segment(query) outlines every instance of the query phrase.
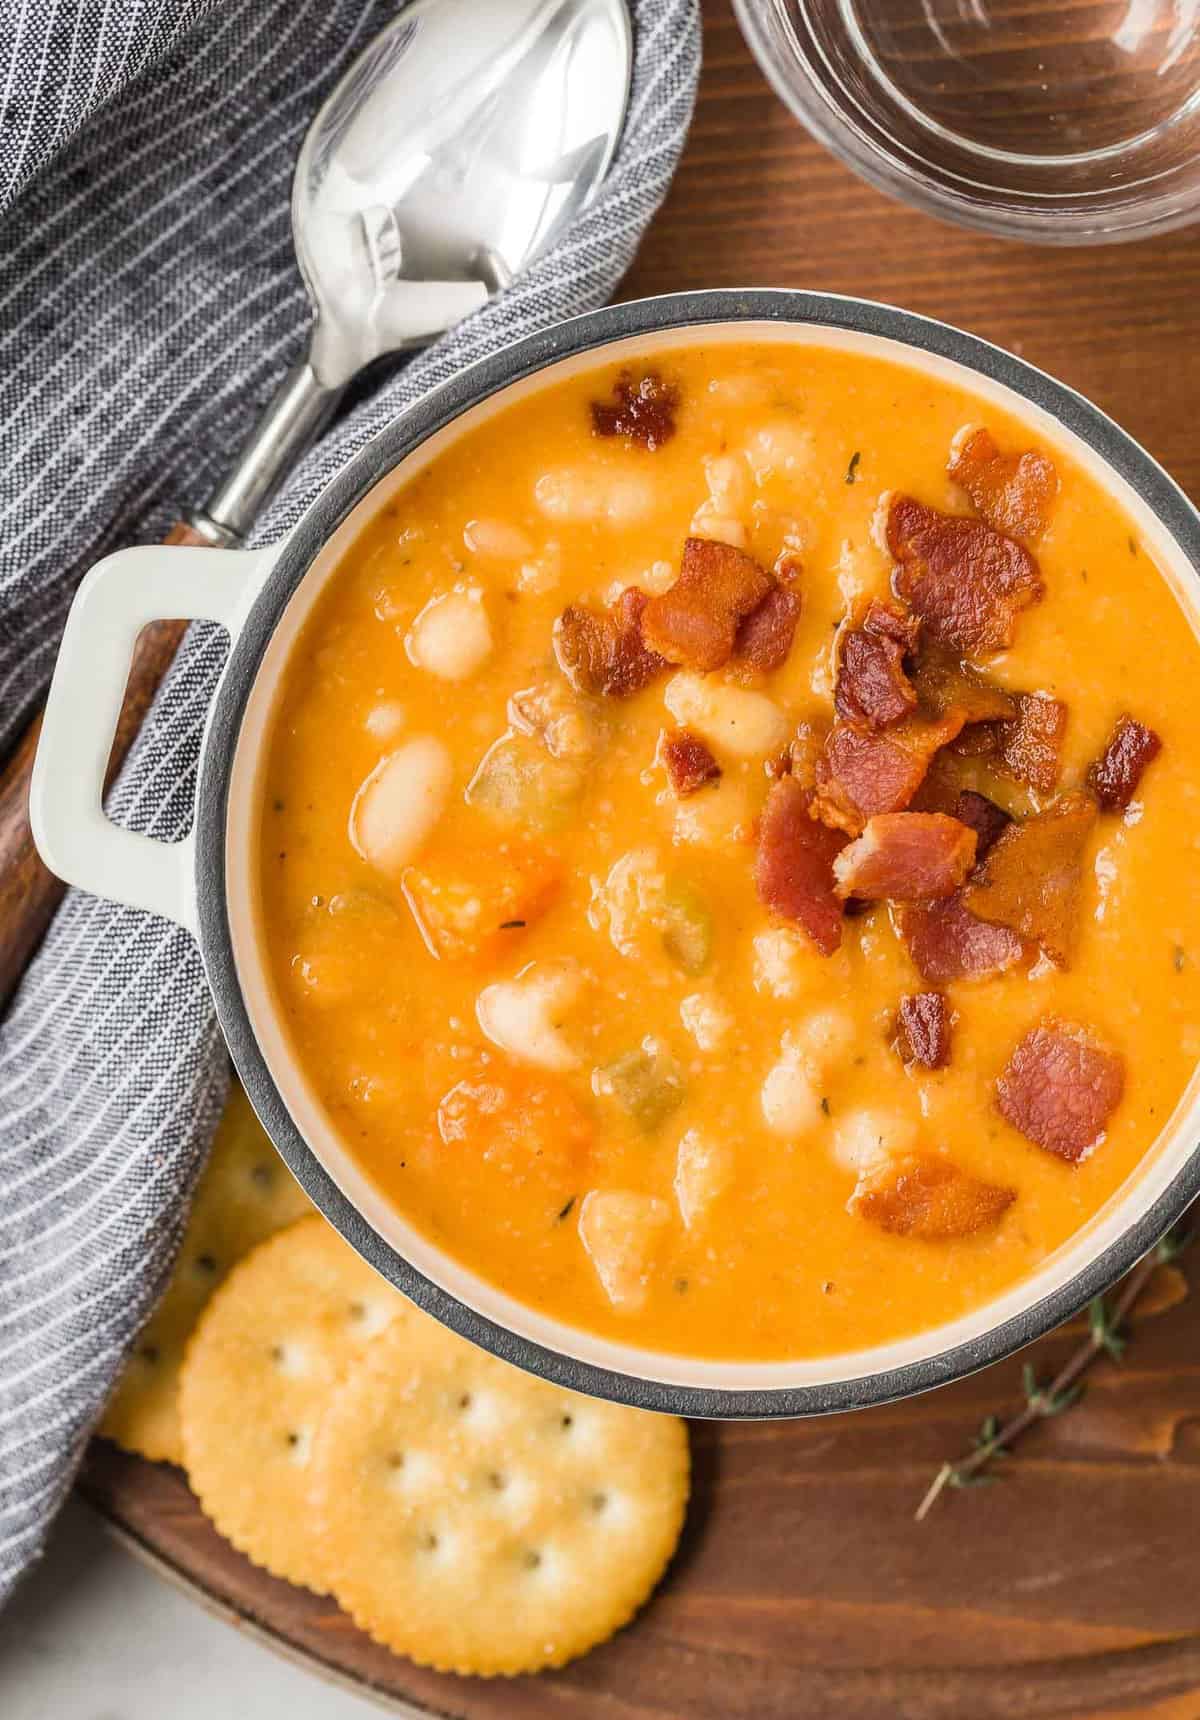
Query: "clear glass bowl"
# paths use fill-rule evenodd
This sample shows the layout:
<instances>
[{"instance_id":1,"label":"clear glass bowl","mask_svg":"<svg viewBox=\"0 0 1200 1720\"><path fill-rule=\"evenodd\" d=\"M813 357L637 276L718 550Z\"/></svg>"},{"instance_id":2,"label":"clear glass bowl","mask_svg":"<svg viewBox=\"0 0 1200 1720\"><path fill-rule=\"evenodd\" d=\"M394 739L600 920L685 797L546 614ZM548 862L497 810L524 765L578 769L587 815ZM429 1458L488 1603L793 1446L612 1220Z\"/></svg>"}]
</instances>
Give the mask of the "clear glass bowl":
<instances>
[{"instance_id":1,"label":"clear glass bowl","mask_svg":"<svg viewBox=\"0 0 1200 1720\"><path fill-rule=\"evenodd\" d=\"M929 212L996 234L1053 244L1109 243L1167 230L1200 218L1200 0L767 0L733 0L744 35L781 97L815 136L871 183Z\"/></svg>"}]
</instances>

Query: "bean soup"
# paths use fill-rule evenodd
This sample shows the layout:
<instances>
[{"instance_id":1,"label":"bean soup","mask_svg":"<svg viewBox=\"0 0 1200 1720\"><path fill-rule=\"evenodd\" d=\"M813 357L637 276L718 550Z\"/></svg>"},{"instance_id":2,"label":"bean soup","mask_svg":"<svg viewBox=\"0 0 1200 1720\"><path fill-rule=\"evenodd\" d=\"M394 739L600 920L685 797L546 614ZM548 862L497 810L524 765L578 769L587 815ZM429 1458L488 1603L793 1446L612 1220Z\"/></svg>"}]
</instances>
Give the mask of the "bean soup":
<instances>
[{"instance_id":1,"label":"bean soup","mask_svg":"<svg viewBox=\"0 0 1200 1720\"><path fill-rule=\"evenodd\" d=\"M262 938L293 1051L350 1152L406 1217L443 1250L543 1315L652 1349L716 1359L806 1358L889 1341L966 1313L1021 1280L1092 1217L1134 1171L1179 1102L1200 1054L1200 894L1185 884L1200 841L1194 706L1200 655L1190 622L1122 509L1070 456L992 404L918 368L831 347L699 344L549 385L463 433L369 519L323 590L290 657L268 741L258 869Z\"/></svg>"}]
</instances>

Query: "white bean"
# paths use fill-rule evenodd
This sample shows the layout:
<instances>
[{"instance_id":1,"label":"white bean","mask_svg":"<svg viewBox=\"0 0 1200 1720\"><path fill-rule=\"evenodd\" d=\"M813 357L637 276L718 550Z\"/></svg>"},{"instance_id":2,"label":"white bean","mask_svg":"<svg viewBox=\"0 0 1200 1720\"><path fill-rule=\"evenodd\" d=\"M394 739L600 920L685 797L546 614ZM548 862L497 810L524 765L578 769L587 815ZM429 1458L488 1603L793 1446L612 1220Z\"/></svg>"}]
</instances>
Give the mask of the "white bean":
<instances>
[{"instance_id":1,"label":"white bean","mask_svg":"<svg viewBox=\"0 0 1200 1720\"><path fill-rule=\"evenodd\" d=\"M629 525L648 517L655 508L655 490L650 478L607 471L601 468L556 468L544 474L535 482L534 499L541 512L555 520L575 522L606 522L615 526Z\"/></svg>"},{"instance_id":2,"label":"white bean","mask_svg":"<svg viewBox=\"0 0 1200 1720\"><path fill-rule=\"evenodd\" d=\"M734 1025L734 1017L731 1011L715 994L697 992L683 998L680 1003L680 1017L683 1025L701 1051L717 1050Z\"/></svg>"},{"instance_id":3,"label":"white bean","mask_svg":"<svg viewBox=\"0 0 1200 1720\"><path fill-rule=\"evenodd\" d=\"M470 520L464 528L464 542L469 551L491 559L520 561L532 556L533 546L524 532L509 523L493 518Z\"/></svg>"},{"instance_id":4,"label":"white bean","mask_svg":"<svg viewBox=\"0 0 1200 1720\"><path fill-rule=\"evenodd\" d=\"M917 1128L913 1120L894 1110L879 1108L861 1108L846 1113L836 1120L833 1131L833 1154L840 1167L853 1174L859 1175L893 1156L901 1156L912 1149L916 1142Z\"/></svg>"},{"instance_id":5,"label":"white bean","mask_svg":"<svg viewBox=\"0 0 1200 1720\"><path fill-rule=\"evenodd\" d=\"M392 739L403 729L405 721L405 709L399 702L394 700L381 700L369 710L364 720L364 727L374 738L384 741Z\"/></svg>"},{"instance_id":6,"label":"white bean","mask_svg":"<svg viewBox=\"0 0 1200 1720\"><path fill-rule=\"evenodd\" d=\"M583 989L584 973L577 963L567 957L560 961L531 963L512 980L496 982L484 988L477 999L476 1012L481 1030L490 1041L524 1062L549 1070L564 1071L578 1067L580 1059L564 1033L564 1019L575 1005Z\"/></svg>"},{"instance_id":7,"label":"white bean","mask_svg":"<svg viewBox=\"0 0 1200 1720\"><path fill-rule=\"evenodd\" d=\"M578 1232L602 1286L613 1306L633 1313L646 1304L655 1251L670 1218L670 1209L662 1199L634 1192L590 1190L581 1204Z\"/></svg>"},{"instance_id":8,"label":"white bean","mask_svg":"<svg viewBox=\"0 0 1200 1720\"><path fill-rule=\"evenodd\" d=\"M789 927L772 927L757 934L753 940L753 983L756 990L783 1000L794 1000L819 973L818 965L823 959L816 954L813 944L798 931Z\"/></svg>"},{"instance_id":9,"label":"white bean","mask_svg":"<svg viewBox=\"0 0 1200 1720\"><path fill-rule=\"evenodd\" d=\"M792 1138L816 1126L822 1115L821 1096L800 1058L785 1043L780 1057L768 1072L761 1089L760 1102L764 1120L773 1133Z\"/></svg>"},{"instance_id":10,"label":"white bean","mask_svg":"<svg viewBox=\"0 0 1200 1720\"><path fill-rule=\"evenodd\" d=\"M473 674L491 654L493 640L482 591L473 588L450 592L432 599L417 616L406 637L405 644L410 659L415 665L445 680L461 681Z\"/></svg>"},{"instance_id":11,"label":"white bean","mask_svg":"<svg viewBox=\"0 0 1200 1720\"><path fill-rule=\"evenodd\" d=\"M686 671L675 674L664 689L664 703L679 725L694 729L717 750L739 758L762 758L783 745L790 731L787 717L780 707L760 692L731 685L719 679Z\"/></svg>"},{"instance_id":12,"label":"white bean","mask_svg":"<svg viewBox=\"0 0 1200 1720\"><path fill-rule=\"evenodd\" d=\"M732 1151L727 1141L714 1139L689 1128L680 1141L677 1154L674 1190L684 1224L689 1230L698 1228L728 1187L732 1177L733 1165Z\"/></svg>"},{"instance_id":13,"label":"white bean","mask_svg":"<svg viewBox=\"0 0 1200 1720\"><path fill-rule=\"evenodd\" d=\"M415 738L382 759L361 785L350 808L349 837L360 856L383 872L395 874L413 858L430 835L443 810L452 781L453 769L448 750L432 735Z\"/></svg>"}]
</instances>

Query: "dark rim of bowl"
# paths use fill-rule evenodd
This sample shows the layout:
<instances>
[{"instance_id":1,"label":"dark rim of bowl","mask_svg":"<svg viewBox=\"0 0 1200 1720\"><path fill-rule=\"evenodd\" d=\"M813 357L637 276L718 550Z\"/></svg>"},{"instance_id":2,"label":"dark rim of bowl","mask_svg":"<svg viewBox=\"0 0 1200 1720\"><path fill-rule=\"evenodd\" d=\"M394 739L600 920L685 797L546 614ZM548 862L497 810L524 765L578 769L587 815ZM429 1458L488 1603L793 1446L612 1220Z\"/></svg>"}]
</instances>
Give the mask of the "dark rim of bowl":
<instances>
[{"instance_id":1,"label":"dark rim of bowl","mask_svg":"<svg viewBox=\"0 0 1200 1720\"><path fill-rule=\"evenodd\" d=\"M1035 403L1081 439L1126 480L1171 534L1200 578L1200 517L1174 482L1129 436L1083 397L1008 353L952 327L874 302L802 291L725 289L671 295L616 305L583 315L502 348L429 393L361 450L326 488L290 535L236 642L214 703L197 793L195 871L201 945L223 1032L252 1104L283 1157L317 1207L354 1248L413 1301L458 1333L513 1364L568 1388L654 1410L702 1418L750 1419L811 1416L876 1405L942 1385L1004 1358L1075 1315L1154 1245L1200 1191L1200 1151L1194 1150L1161 1196L1123 1234L1059 1289L973 1340L907 1365L855 1379L807 1386L738 1390L676 1385L604 1369L539 1345L478 1314L419 1272L366 1222L323 1167L292 1120L254 1037L235 965L225 891L225 836L230 773L246 702L278 618L327 539L365 495L426 438L487 397L562 360L632 336L741 321L807 325L872 334L947 358Z\"/></svg>"}]
</instances>

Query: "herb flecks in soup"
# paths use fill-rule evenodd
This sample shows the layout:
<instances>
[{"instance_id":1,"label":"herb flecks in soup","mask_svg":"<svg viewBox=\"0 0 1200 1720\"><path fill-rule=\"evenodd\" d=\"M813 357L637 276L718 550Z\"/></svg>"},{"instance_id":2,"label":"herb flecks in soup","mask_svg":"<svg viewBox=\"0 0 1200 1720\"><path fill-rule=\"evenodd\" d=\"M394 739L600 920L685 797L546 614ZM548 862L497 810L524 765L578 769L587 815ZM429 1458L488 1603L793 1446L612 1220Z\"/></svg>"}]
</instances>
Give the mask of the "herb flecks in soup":
<instances>
[{"instance_id":1,"label":"herb flecks in soup","mask_svg":"<svg viewBox=\"0 0 1200 1720\"><path fill-rule=\"evenodd\" d=\"M1018 1282L1102 1208L1167 1123L1200 1055L1200 895L1177 883L1200 838L1193 694L1200 658L1189 622L1116 503L1066 454L996 408L918 370L827 349L717 345L558 383L466 431L382 507L342 558L292 651L266 758L260 862L262 934L296 1055L351 1153L425 1235L488 1280L542 1312L617 1339L712 1358L804 1357L887 1340L962 1314Z\"/></svg>"}]
</instances>

